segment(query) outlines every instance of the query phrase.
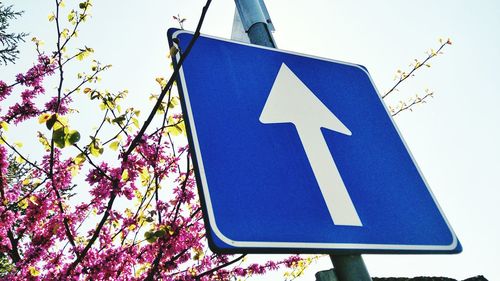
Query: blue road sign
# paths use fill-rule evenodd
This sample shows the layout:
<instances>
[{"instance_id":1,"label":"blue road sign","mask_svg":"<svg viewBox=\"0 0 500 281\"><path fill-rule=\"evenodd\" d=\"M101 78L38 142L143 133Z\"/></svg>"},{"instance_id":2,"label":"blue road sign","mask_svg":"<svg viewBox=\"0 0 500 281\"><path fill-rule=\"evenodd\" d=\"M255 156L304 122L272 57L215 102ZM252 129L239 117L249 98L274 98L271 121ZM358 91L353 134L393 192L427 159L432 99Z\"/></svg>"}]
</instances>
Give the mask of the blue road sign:
<instances>
[{"instance_id":1,"label":"blue road sign","mask_svg":"<svg viewBox=\"0 0 500 281\"><path fill-rule=\"evenodd\" d=\"M213 250L228 253L251 252L316 253L350 252L355 253L381 253L385 252L408 253L455 253L461 251L461 246L414 161L374 86L366 69L359 65L225 40L207 36L200 36L180 70L179 85L197 177L208 232L209 244ZM169 30L169 42L177 41L182 52L193 37L192 33L181 30Z\"/></svg>"}]
</instances>

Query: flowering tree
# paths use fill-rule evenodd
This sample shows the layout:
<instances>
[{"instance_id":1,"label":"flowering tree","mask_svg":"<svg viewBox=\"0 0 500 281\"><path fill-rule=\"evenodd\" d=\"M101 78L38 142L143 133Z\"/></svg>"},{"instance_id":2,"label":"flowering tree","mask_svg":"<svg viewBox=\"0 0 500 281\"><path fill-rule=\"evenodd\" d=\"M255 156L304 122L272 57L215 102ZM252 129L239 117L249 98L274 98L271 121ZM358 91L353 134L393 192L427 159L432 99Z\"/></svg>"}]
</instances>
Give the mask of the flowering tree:
<instances>
[{"instance_id":1,"label":"flowering tree","mask_svg":"<svg viewBox=\"0 0 500 281\"><path fill-rule=\"evenodd\" d=\"M71 79L70 65L87 62L94 51L90 46L68 50L68 43L75 38L81 25L89 18L89 12L92 7L90 0L83 1L74 9L65 8L62 0L56 0L55 11L48 19L56 26L56 48L51 52L43 52L41 40L33 39L38 55L37 62L25 73L17 75L11 84L0 80L0 126L0 276L9 280L157 280L236 280L283 267L292 269L284 275L286 279L295 279L312 262L318 258L292 256L279 261L269 261L258 264L245 262L245 255L234 256L215 254L208 249L190 156L190 150L183 136L185 130L182 115L178 107L179 98L171 89L179 68L174 69L170 79L158 78L160 93L151 97L156 103L145 122L139 122L140 111L135 108L123 108L122 103L127 97L127 90L113 92L98 88L101 73L112 67L95 61L89 62L87 71L75 73L76 79ZM8 139L8 126L25 126L39 143L40 158L29 157L23 151L22 144ZM75 108L83 100L90 100L100 113L96 128L90 132L80 132L76 121L81 111ZM423 63L416 62L408 75L400 71L399 84L438 53L448 42L443 42L438 52L431 52ZM396 114L424 100L426 96L408 104L403 103L392 112ZM45 84L49 78L56 81L56 89L47 97ZM208 0L198 26L197 33L210 3Z\"/></svg>"}]
</instances>

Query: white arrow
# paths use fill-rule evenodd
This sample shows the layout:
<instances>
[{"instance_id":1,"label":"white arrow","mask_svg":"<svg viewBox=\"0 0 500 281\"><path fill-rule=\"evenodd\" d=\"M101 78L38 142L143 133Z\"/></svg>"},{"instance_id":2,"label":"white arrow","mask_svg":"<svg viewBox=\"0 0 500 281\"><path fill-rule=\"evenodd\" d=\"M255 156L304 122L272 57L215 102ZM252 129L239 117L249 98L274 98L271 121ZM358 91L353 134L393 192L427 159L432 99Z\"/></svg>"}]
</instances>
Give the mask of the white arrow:
<instances>
[{"instance_id":1,"label":"white arrow","mask_svg":"<svg viewBox=\"0 0 500 281\"><path fill-rule=\"evenodd\" d=\"M334 224L338 225L363 226L330 152L320 128L326 128L349 136L353 134L312 92L283 62L281 66L259 119L263 124L282 123L291 123L295 126L320 189Z\"/></svg>"}]
</instances>

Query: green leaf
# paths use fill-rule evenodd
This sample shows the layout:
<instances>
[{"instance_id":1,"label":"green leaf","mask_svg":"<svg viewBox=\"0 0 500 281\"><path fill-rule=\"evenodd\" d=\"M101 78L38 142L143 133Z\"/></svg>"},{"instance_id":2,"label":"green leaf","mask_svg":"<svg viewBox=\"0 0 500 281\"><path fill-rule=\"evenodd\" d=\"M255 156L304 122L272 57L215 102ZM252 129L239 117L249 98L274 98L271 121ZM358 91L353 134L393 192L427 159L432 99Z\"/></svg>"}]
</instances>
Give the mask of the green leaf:
<instances>
[{"instance_id":1,"label":"green leaf","mask_svg":"<svg viewBox=\"0 0 500 281\"><path fill-rule=\"evenodd\" d=\"M68 144L71 145L75 144L76 143L80 140L81 137L79 132L75 130L73 130L69 132L68 137Z\"/></svg>"},{"instance_id":2,"label":"green leaf","mask_svg":"<svg viewBox=\"0 0 500 281\"><path fill-rule=\"evenodd\" d=\"M113 124L114 123L122 124L123 120L124 122L126 118L125 115L122 115L112 120Z\"/></svg>"},{"instance_id":3,"label":"green leaf","mask_svg":"<svg viewBox=\"0 0 500 281\"><path fill-rule=\"evenodd\" d=\"M162 229L155 231L154 235L159 238L160 237L164 237L162 236L166 235L166 231Z\"/></svg>"},{"instance_id":4,"label":"green leaf","mask_svg":"<svg viewBox=\"0 0 500 281\"><path fill-rule=\"evenodd\" d=\"M64 148L66 142L65 141L66 134L64 128L60 128L58 129L53 131L53 137L52 135L53 140L57 147L62 148Z\"/></svg>"},{"instance_id":5,"label":"green leaf","mask_svg":"<svg viewBox=\"0 0 500 281\"><path fill-rule=\"evenodd\" d=\"M57 116L56 114L52 114L52 116L50 116L50 117L46 122L46 127L50 130L51 130L57 120Z\"/></svg>"},{"instance_id":6,"label":"green leaf","mask_svg":"<svg viewBox=\"0 0 500 281\"><path fill-rule=\"evenodd\" d=\"M158 238L153 232L148 231L144 233L144 237L146 238L146 241L150 243L154 243Z\"/></svg>"}]
</instances>

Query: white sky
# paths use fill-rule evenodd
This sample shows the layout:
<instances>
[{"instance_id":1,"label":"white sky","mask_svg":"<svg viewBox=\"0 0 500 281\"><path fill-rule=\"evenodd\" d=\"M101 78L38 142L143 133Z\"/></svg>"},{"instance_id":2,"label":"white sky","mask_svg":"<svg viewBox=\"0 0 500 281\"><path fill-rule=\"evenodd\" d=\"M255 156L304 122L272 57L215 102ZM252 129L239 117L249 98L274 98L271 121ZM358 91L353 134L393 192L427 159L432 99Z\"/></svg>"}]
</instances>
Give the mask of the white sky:
<instances>
[{"instance_id":1,"label":"white sky","mask_svg":"<svg viewBox=\"0 0 500 281\"><path fill-rule=\"evenodd\" d=\"M500 206L497 202L500 197L500 111L496 109L500 103L497 67L500 63L500 1L388 1L330 1L266 0L267 6L276 29L275 38L279 48L318 56L361 64L367 67L381 93L391 87L395 71L399 68L406 70L414 58L424 59L426 50L438 47L438 37L452 38L453 45L446 47L445 54L433 60L431 68L420 71L400 89L400 96L394 96L392 103L430 88L437 93L430 102L396 118L400 130L436 197L462 244L465 251L458 255L365 255L364 259L372 276L411 276L427 275L444 276L461 279L481 274L490 280L500 280L500 219ZM195 28L204 0L126 1L108 0L95 2L92 19L81 30L80 43L94 48L98 59L115 67L103 77L103 86L114 90L129 89L131 99L145 105L149 94L157 89L155 77L164 76L168 67L166 29L177 25L171 16L179 14L188 19L184 27L190 31ZM22 1L9 0L4 3L25 11L24 17L12 23L12 30L29 32L49 43L54 34L54 27L48 23L47 16L53 9L53 1L28 0ZM212 4L202 31L207 34L229 38L235 5L231 0L218 0ZM26 70L26 66L32 64L33 56L32 43L22 44L22 57L15 66L3 67L0 79L11 81L15 73ZM331 268L331 262L325 258L310 269L301 280L313 280L315 271Z\"/></svg>"}]
</instances>

